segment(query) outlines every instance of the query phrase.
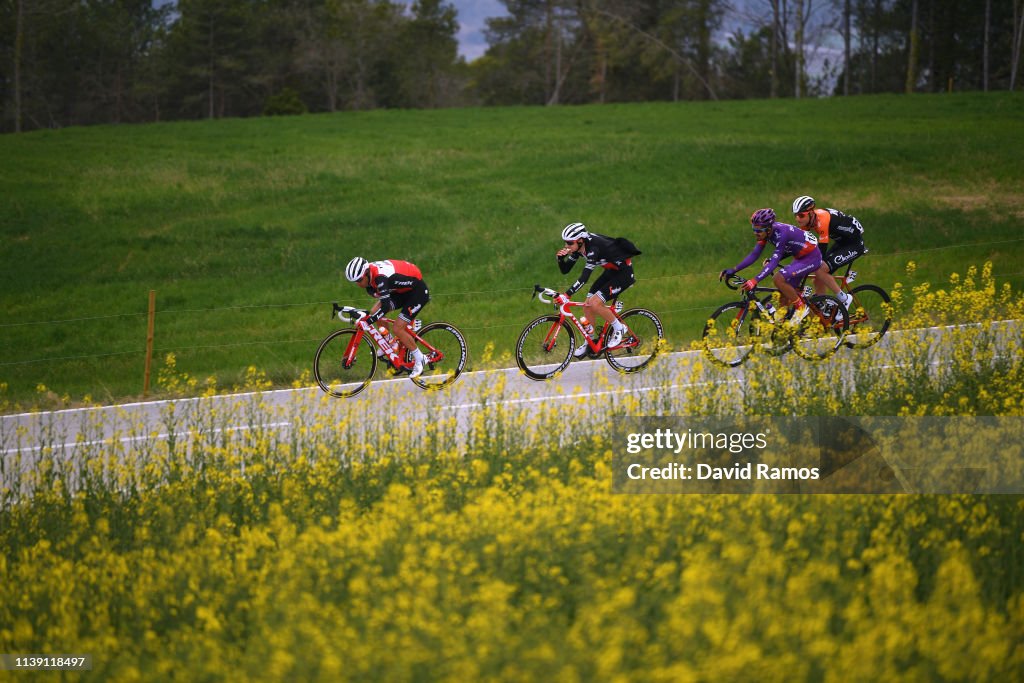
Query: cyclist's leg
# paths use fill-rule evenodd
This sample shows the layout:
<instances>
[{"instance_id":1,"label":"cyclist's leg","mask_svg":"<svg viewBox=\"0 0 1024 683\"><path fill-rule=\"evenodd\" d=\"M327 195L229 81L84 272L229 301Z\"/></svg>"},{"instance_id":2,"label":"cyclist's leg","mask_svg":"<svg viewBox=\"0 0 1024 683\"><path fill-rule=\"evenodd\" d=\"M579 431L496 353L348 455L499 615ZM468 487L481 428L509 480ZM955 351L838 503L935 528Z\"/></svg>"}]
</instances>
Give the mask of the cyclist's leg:
<instances>
[{"instance_id":1,"label":"cyclist's leg","mask_svg":"<svg viewBox=\"0 0 1024 683\"><path fill-rule=\"evenodd\" d=\"M850 263L867 251L861 236L854 238L849 238L836 241L826 257L825 261L830 273L834 273L841 267Z\"/></svg>"},{"instance_id":2,"label":"cyclist's leg","mask_svg":"<svg viewBox=\"0 0 1024 683\"><path fill-rule=\"evenodd\" d=\"M792 305L799 297L796 287L788 281L784 273L784 269L778 269L773 276L773 282L780 292L780 304L784 306Z\"/></svg>"},{"instance_id":3,"label":"cyclist's leg","mask_svg":"<svg viewBox=\"0 0 1024 683\"><path fill-rule=\"evenodd\" d=\"M831 291L842 300L846 300L846 295L840 293L842 289L832 274L843 266L851 263L857 258L865 253L866 249L862 238L858 234L857 238L836 240L826 256L823 266L829 271L825 281Z\"/></svg>"},{"instance_id":4,"label":"cyclist's leg","mask_svg":"<svg viewBox=\"0 0 1024 683\"><path fill-rule=\"evenodd\" d=\"M417 348L414 338L406 327L412 324L429 300L429 292L424 282L420 283L409 291L392 297L397 308L401 308L397 320L398 324L393 326L393 331L403 348L413 350L416 354Z\"/></svg>"},{"instance_id":5,"label":"cyclist's leg","mask_svg":"<svg viewBox=\"0 0 1024 683\"><path fill-rule=\"evenodd\" d=\"M799 291L802 287L802 283L806 276L820 268L821 262L820 252L816 250L807 255L795 259L790 263L777 270L772 279L781 292L781 300L783 304L795 303L800 297Z\"/></svg>"},{"instance_id":6,"label":"cyclist's leg","mask_svg":"<svg viewBox=\"0 0 1024 683\"><path fill-rule=\"evenodd\" d=\"M820 267L814 273L814 288L815 294L824 294L826 289L830 289L833 293L837 293L839 289L834 277L830 273L827 263L823 261Z\"/></svg>"},{"instance_id":7,"label":"cyclist's leg","mask_svg":"<svg viewBox=\"0 0 1024 683\"><path fill-rule=\"evenodd\" d=\"M607 323L611 323L615 318L609 314L609 310L605 303L605 294L601 293L609 288L609 284L615 275L615 271L605 270L591 286L587 295L583 308L583 312L592 322L596 322L598 319L603 320Z\"/></svg>"},{"instance_id":8,"label":"cyclist's leg","mask_svg":"<svg viewBox=\"0 0 1024 683\"><path fill-rule=\"evenodd\" d=\"M636 282L632 266L626 266L618 270L606 270L598 279L591 288L585 309L591 317L598 316L609 324L616 324L617 320L613 310L608 304Z\"/></svg>"},{"instance_id":9,"label":"cyclist's leg","mask_svg":"<svg viewBox=\"0 0 1024 683\"><path fill-rule=\"evenodd\" d=\"M828 281L829 273L828 269L823 266L814 272L814 288L815 294L823 294L828 286ZM823 264L829 247L827 239L824 243L819 241L818 248Z\"/></svg>"}]
</instances>

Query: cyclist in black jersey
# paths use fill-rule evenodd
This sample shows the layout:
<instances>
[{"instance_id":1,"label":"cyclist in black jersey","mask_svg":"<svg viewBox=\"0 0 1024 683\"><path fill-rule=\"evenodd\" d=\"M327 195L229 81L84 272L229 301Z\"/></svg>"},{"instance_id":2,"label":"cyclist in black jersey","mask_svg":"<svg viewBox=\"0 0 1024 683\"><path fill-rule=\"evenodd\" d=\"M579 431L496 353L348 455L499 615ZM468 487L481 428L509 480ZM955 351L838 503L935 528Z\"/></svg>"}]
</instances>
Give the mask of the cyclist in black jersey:
<instances>
[{"instance_id":1,"label":"cyclist in black jersey","mask_svg":"<svg viewBox=\"0 0 1024 683\"><path fill-rule=\"evenodd\" d=\"M817 293L823 293L826 286L848 307L852 302L852 297L842 291L832 274L840 267L854 260L868 251L865 246L863 236L864 230L858 219L833 208L817 209L814 198L806 195L795 198L792 207L798 226L806 230L817 232L823 263L815 274L815 288Z\"/></svg>"},{"instance_id":2,"label":"cyclist in black jersey","mask_svg":"<svg viewBox=\"0 0 1024 683\"><path fill-rule=\"evenodd\" d=\"M568 274L582 256L585 261L585 266L577 281L565 292L565 298L570 297L588 281L593 271L600 266L604 271L591 286L583 309L586 316L595 321L599 317L612 326L605 345L610 348L620 344L626 328L616 317L607 303L618 296L636 282L632 265L632 257L641 253L630 241L623 238L614 238L589 232L584 224L576 222L568 225L561 231L565 246L556 252L559 268L562 274ZM577 358L584 356L589 348L585 340L574 352Z\"/></svg>"}]
</instances>

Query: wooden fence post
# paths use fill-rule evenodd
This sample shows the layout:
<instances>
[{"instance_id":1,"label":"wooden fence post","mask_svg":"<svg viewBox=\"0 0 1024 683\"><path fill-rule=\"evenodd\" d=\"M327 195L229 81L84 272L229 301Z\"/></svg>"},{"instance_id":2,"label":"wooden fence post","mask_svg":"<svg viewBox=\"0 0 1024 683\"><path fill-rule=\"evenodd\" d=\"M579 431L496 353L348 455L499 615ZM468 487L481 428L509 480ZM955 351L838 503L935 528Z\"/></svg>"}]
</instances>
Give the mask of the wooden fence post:
<instances>
[{"instance_id":1,"label":"wooden fence post","mask_svg":"<svg viewBox=\"0 0 1024 683\"><path fill-rule=\"evenodd\" d=\"M154 337L155 319L155 303L156 293L154 289L149 291L148 321L146 345L145 371L144 376L143 398L147 396L150 384L152 357Z\"/></svg>"}]
</instances>

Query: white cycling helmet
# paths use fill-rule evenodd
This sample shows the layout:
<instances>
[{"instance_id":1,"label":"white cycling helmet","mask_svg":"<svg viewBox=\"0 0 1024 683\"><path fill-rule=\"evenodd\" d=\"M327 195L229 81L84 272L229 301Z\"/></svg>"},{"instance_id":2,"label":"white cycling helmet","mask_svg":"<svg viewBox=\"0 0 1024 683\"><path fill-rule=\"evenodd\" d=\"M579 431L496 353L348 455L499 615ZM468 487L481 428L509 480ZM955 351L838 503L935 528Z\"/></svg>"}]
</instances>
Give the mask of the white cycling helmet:
<instances>
[{"instance_id":1,"label":"white cycling helmet","mask_svg":"<svg viewBox=\"0 0 1024 683\"><path fill-rule=\"evenodd\" d=\"M354 257L347 265L345 269L345 275L347 279L352 282L356 282L362 278L369 266L369 264L367 260L361 257Z\"/></svg>"},{"instance_id":2,"label":"white cycling helmet","mask_svg":"<svg viewBox=\"0 0 1024 683\"><path fill-rule=\"evenodd\" d=\"M792 207L793 214L804 212L814 208L815 206L815 201L813 197L804 195L806 196L798 196L793 202Z\"/></svg>"},{"instance_id":3,"label":"white cycling helmet","mask_svg":"<svg viewBox=\"0 0 1024 683\"><path fill-rule=\"evenodd\" d=\"M582 239L586 239L590 236L584 224L579 222L575 222L567 225L562 232L562 239L567 242L574 241Z\"/></svg>"}]
</instances>

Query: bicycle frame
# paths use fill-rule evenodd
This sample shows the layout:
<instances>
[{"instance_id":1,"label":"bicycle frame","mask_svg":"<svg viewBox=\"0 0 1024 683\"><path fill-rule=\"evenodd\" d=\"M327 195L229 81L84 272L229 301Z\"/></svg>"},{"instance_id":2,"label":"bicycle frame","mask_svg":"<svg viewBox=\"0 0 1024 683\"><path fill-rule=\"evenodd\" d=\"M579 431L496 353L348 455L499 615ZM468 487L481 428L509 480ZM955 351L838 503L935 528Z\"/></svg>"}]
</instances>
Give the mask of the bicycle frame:
<instances>
[{"instance_id":1,"label":"bicycle frame","mask_svg":"<svg viewBox=\"0 0 1024 683\"><path fill-rule=\"evenodd\" d=\"M567 319L573 323L584 339L593 355L605 350L605 341L611 326L608 322L602 319L602 326L597 336L596 343L586 331L584 326L576 316L568 309L585 306L585 302L576 302L569 300L558 307L559 319L557 323L553 325L544 342L546 347L551 348L557 339L563 321ZM553 297L558 296L559 292L536 285L535 292L538 299L544 303L553 303L552 297L546 300L543 296ZM613 348L618 349L629 348L630 344L636 345L635 338L632 342L627 341L633 336L627 325L628 334L623 335L623 343ZM611 309L616 319L625 326L616 304L612 304Z\"/></svg>"},{"instance_id":2,"label":"bicycle frame","mask_svg":"<svg viewBox=\"0 0 1024 683\"><path fill-rule=\"evenodd\" d=\"M389 345L375 325L364 321L367 311L353 307L339 306L334 303L334 314L342 313L344 318L354 323L357 331L352 337L343 356L344 367L349 368L355 361L357 350L364 337L368 335L376 351L380 351L388 362L396 371L411 370L415 364L413 360L400 357L396 349L386 350ZM427 350L426 354L429 363L436 363L444 360L444 353L419 336L414 326L408 324L406 328L416 343ZM379 321L392 326L397 322L383 319ZM395 345L402 346L396 338Z\"/></svg>"},{"instance_id":3,"label":"bicycle frame","mask_svg":"<svg viewBox=\"0 0 1024 683\"><path fill-rule=\"evenodd\" d=\"M749 305L737 316L737 320L748 312L751 303L775 329L781 321L776 321L774 317L758 297L758 293L765 294L773 294L781 290L774 288L756 286L748 292L741 289L745 281L742 277L733 275L726 283L730 289L739 289L742 299ZM821 310L811 305L809 309L810 313L816 315L822 323L826 323L826 317ZM792 312L792 304L789 311Z\"/></svg>"},{"instance_id":4,"label":"bicycle frame","mask_svg":"<svg viewBox=\"0 0 1024 683\"><path fill-rule=\"evenodd\" d=\"M849 325L854 327L871 319L867 310L860 307L857 292L864 289L880 291L885 302L889 301L889 294L876 285L860 283L855 289L850 287L858 275L857 271L852 270L853 261L842 265L842 273L833 274L833 277L839 286L841 291L853 297L853 303L849 308ZM885 329L889 328L886 322ZM813 273L808 276L814 277ZM884 329L881 334L885 333ZM856 312L860 309L860 313Z\"/></svg>"},{"instance_id":5,"label":"bicycle frame","mask_svg":"<svg viewBox=\"0 0 1024 683\"><path fill-rule=\"evenodd\" d=\"M851 271L852 262L845 264L842 274L832 274L834 279L839 285L841 291L849 294L850 292L849 284L853 282L857 278L858 274L857 271ZM815 273L811 273L806 276L806 278L815 279Z\"/></svg>"}]
</instances>

